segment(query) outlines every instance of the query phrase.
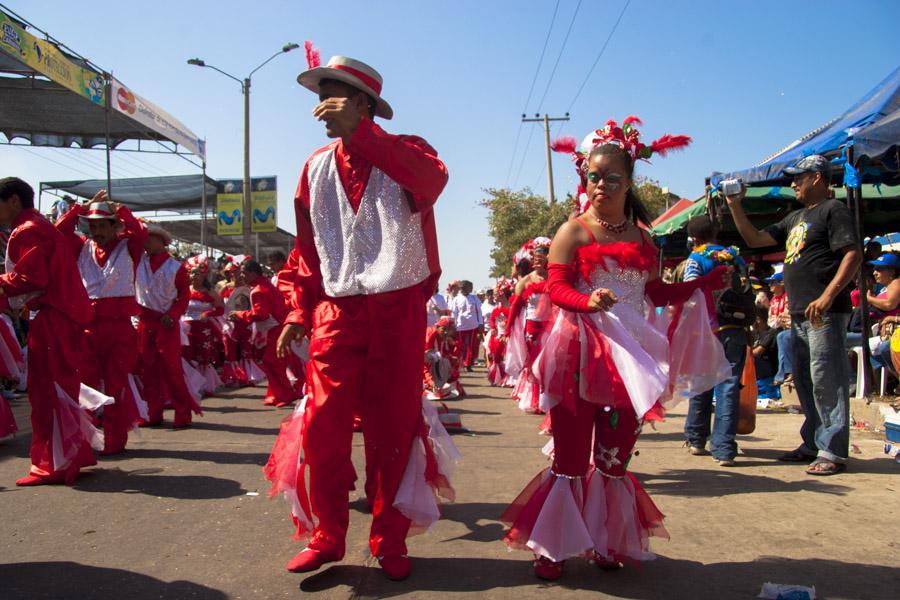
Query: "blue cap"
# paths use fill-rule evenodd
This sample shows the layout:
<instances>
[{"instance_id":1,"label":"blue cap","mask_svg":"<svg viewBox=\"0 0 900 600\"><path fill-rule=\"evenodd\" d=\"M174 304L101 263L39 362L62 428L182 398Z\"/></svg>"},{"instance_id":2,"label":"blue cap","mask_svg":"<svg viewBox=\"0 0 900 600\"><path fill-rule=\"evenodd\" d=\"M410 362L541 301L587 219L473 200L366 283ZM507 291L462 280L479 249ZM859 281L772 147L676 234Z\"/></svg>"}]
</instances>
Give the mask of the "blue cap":
<instances>
[{"instance_id":1,"label":"blue cap","mask_svg":"<svg viewBox=\"0 0 900 600\"><path fill-rule=\"evenodd\" d=\"M814 154L804 157L791 166L782 170L784 174L790 176L798 175L802 173L815 172L819 172L823 174L826 180L830 178L831 172L831 162L823 156Z\"/></svg>"},{"instance_id":2,"label":"blue cap","mask_svg":"<svg viewBox=\"0 0 900 600\"><path fill-rule=\"evenodd\" d=\"M770 277L765 279L766 282L769 283L783 282L783 272L779 272L774 274Z\"/></svg>"},{"instance_id":3,"label":"blue cap","mask_svg":"<svg viewBox=\"0 0 900 600\"><path fill-rule=\"evenodd\" d=\"M881 268L888 268L898 270L900 270L900 257L892 253L887 253L882 255L877 259L873 261L869 261L868 264L874 266L876 269Z\"/></svg>"}]
</instances>

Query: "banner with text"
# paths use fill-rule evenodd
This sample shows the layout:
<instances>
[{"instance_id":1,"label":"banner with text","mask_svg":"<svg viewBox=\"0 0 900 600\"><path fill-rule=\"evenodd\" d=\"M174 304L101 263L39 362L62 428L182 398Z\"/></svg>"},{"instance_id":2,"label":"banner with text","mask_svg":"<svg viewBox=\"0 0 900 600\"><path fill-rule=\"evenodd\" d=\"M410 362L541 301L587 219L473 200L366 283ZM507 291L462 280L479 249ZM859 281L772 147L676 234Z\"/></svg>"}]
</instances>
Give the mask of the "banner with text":
<instances>
[{"instance_id":1,"label":"banner with text","mask_svg":"<svg viewBox=\"0 0 900 600\"><path fill-rule=\"evenodd\" d=\"M258 233L277 232L277 222L276 218L277 208L277 177L272 177L252 178L251 205L252 218L251 223L251 232Z\"/></svg>"},{"instance_id":2,"label":"banner with text","mask_svg":"<svg viewBox=\"0 0 900 600\"><path fill-rule=\"evenodd\" d=\"M105 105L104 86L103 77L94 70L81 66L65 55L52 43L35 37L0 10L0 50L64 87L101 106Z\"/></svg>"},{"instance_id":3,"label":"banner with text","mask_svg":"<svg viewBox=\"0 0 900 600\"><path fill-rule=\"evenodd\" d=\"M217 185L217 205L216 209L217 221L217 235L223 236L232 235L241 235L243 231L243 213L242 209L243 189L243 182L240 178L235 180L218 180Z\"/></svg>"}]
</instances>

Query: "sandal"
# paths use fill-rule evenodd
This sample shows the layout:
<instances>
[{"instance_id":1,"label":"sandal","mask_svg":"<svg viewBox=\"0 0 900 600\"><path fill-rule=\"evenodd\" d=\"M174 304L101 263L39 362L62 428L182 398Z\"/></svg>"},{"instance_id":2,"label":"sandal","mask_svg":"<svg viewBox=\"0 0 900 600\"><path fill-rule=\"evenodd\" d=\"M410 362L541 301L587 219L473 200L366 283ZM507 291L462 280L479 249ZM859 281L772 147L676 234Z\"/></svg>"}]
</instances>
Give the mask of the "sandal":
<instances>
[{"instance_id":1,"label":"sandal","mask_svg":"<svg viewBox=\"0 0 900 600\"><path fill-rule=\"evenodd\" d=\"M783 462L806 463L810 463L816 459L816 457L803 453L799 448L786 453L778 457L777 460Z\"/></svg>"},{"instance_id":2,"label":"sandal","mask_svg":"<svg viewBox=\"0 0 900 600\"><path fill-rule=\"evenodd\" d=\"M822 458L817 458L808 468L806 471L807 474L818 476L829 476L838 474L846 470L846 465L842 463L838 463Z\"/></svg>"}]
</instances>

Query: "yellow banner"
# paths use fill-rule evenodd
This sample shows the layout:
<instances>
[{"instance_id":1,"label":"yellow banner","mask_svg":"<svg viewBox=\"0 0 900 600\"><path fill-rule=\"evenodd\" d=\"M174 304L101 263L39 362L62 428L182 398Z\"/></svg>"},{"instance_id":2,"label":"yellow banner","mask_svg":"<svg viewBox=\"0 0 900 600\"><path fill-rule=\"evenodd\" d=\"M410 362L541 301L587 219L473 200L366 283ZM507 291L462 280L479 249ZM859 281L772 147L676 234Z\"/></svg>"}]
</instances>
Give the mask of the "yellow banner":
<instances>
[{"instance_id":1,"label":"yellow banner","mask_svg":"<svg viewBox=\"0 0 900 600\"><path fill-rule=\"evenodd\" d=\"M276 218L277 208L276 177L267 177L265 178L254 178L252 182L251 203L251 212L252 216L251 229L253 233L277 232L277 222Z\"/></svg>"},{"instance_id":2,"label":"yellow banner","mask_svg":"<svg viewBox=\"0 0 900 600\"><path fill-rule=\"evenodd\" d=\"M242 205L243 197L241 180L219 180L218 185L216 213L217 217L217 234L221 236L232 235L243 235L243 216Z\"/></svg>"},{"instance_id":3,"label":"yellow banner","mask_svg":"<svg viewBox=\"0 0 900 600\"><path fill-rule=\"evenodd\" d=\"M11 56L57 83L99 105L105 105L105 88L102 76L91 69L82 67L68 58L54 45L49 42L37 38L25 30L0 10L0 50Z\"/></svg>"}]
</instances>

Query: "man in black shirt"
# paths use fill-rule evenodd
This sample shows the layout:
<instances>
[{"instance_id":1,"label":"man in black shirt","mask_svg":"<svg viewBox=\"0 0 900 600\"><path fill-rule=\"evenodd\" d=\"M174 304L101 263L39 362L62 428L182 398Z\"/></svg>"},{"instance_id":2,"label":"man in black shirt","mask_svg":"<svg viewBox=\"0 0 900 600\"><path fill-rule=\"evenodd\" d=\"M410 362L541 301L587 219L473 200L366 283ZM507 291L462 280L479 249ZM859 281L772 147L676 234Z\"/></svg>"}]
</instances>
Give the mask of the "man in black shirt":
<instances>
[{"instance_id":1,"label":"man in black shirt","mask_svg":"<svg viewBox=\"0 0 900 600\"><path fill-rule=\"evenodd\" d=\"M862 254L855 236L852 215L845 205L827 196L831 170L829 161L820 155L811 155L783 171L793 178L791 186L803 208L789 214L781 221L760 232L751 224L742 207L743 193L726 198L739 233L750 247L762 247L785 244L784 279L792 321L794 374L795 386L805 414L805 422L801 428L802 446L782 456L781 460L798 462L813 461L806 472L813 475L832 475L844 470L849 451L849 365L845 352L845 339L851 304L847 285L857 272L862 260Z\"/></svg>"}]
</instances>

